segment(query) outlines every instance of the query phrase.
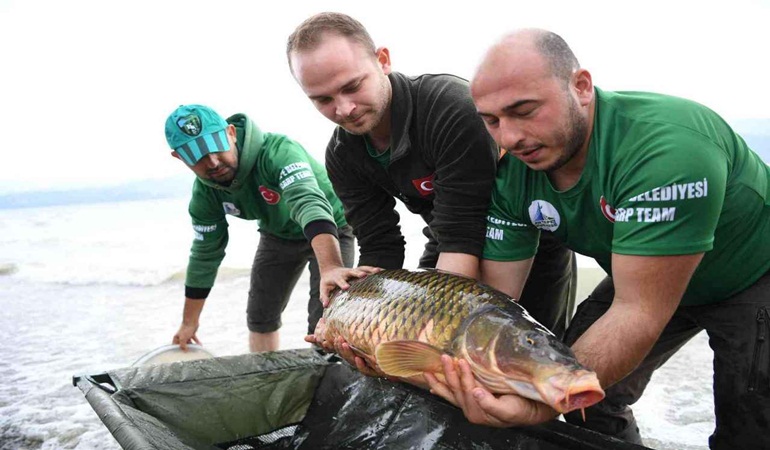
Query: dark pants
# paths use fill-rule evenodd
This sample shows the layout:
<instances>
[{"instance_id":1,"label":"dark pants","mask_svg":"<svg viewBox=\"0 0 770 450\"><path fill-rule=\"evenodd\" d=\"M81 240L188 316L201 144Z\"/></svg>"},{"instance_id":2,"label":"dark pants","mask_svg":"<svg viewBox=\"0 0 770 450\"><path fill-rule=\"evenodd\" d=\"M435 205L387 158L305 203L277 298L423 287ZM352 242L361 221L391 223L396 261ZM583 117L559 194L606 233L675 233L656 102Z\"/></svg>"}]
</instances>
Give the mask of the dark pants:
<instances>
[{"instance_id":1,"label":"dark pants","mask_svg":"<svg viewBox=\"0 0 770 450\"><path fill-rule=\"evenodd\" d=\"M533 318L553 332L558 338L562 339L575 307L577 276L576 258L573 252L562 245L551 233L541 231L541 237L535 259L519 303L531 314ZM429 228L425 227L422 233L429 239L419 263L421 268L435 268L438 258L437 243Z\"/></svg>"},{"instance_id":2,"label":"dark pants","mask_svg":"<svg viewBox=\"0 0 770 450\"><path fill-rule=\"evenodd\" d=\"M566 414L565 418L568 422L636 443L641 443L637 425L629 406L640 398L654 371L668 360L674 353L699 332L705 329L709 337L709 344L714 352L714 396L716 423L715 431L709 438L710 449L770 449L770 272L747 289L729 299L713 305L679 307L644 361L628 376L606 390L607 397L598 404L586 409L586 423L578 411ZM587 300L580 305L565 338L567 344L572 345L610 306L614 296L612 280L608 277L600 283Z\"/></svg>"},{"instance_id":3,"label":"dark pants","mask_svg":"<svg viewBox=\"0 0 770 450\"><path fill-rule=\"evenodd\" d=\"M324 312L320 299L320 275L317 261L309 241L283 239L260 231L260 238L251 272L251 287L248 298L247 317L247 324L250 331L260 333L266 333L278 330L282 325L281 316L290 298L292 292L305 266L309 263L310 279L310 288L308 304L308 334L312 334L318 321ZM351 228L347 226L337 230L344 266L353 267L355 252L355 243Z\"/></svg>"}]
</instances>

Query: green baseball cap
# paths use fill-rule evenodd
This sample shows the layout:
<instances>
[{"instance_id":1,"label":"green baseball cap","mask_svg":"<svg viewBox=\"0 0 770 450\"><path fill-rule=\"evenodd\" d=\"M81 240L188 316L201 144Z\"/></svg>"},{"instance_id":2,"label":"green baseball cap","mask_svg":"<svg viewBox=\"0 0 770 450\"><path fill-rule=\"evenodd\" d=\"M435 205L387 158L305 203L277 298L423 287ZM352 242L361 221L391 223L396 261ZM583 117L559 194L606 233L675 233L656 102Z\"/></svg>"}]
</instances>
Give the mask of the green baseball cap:
<instances>
[{"instance_id":1,"label":"green baseball cap","mask_svg":"<svg viewBox=\"0 0 770 450\"><path fill-rule=\"evenodd\" d=\"M169 146L178 153L188 166L194 166L201 158L210 153L227 151L231 148L225 130L229 124L211 108L201 105L181 105L167 117L165 128L165 135Z\"/></svg>"}]
</instances>

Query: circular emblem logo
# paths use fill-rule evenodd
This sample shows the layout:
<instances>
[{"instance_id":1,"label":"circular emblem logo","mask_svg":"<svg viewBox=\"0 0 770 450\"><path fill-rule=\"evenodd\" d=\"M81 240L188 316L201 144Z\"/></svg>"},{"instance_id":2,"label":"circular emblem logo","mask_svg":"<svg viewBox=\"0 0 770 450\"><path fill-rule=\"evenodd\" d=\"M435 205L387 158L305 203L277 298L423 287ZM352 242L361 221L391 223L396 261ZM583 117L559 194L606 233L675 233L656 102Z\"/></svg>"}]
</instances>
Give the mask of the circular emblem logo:
<instances>
[{"instance_id":1,"label":"circular emblem logo","mask_svg":"<svg viewBox=\"0 0 770 450\"><path fill-rule=\"evenodd\" d=\"M186 134L193 137L199 135L202 129L201 121L199 117L195 114L192 114L185 116L178 119L177 122L178 127Z\"/></svg>"},{"instance_id":2,"label":"circular emblem logo","mask_svg":"<svg viewBox=\"0 0 770 450\"><path fill-rule=\"evenodd\" d=\"M264 186L260 186L259 191L266 202L271 205L277 204L280 200L280 195L279 193Z\"/></svg>"},{"instance_id":3,"label":"circular emblem logo","mask_svg":"<svg viewBox=\"0 0 770 450\"><path fill-rule=\"evenodd\" d=\"M560 226L560 215L554 206L545 200L535 200L530 205L528 209L531 221L535 227L549 231L555 231Z\"/></svg>"}]
</instances>

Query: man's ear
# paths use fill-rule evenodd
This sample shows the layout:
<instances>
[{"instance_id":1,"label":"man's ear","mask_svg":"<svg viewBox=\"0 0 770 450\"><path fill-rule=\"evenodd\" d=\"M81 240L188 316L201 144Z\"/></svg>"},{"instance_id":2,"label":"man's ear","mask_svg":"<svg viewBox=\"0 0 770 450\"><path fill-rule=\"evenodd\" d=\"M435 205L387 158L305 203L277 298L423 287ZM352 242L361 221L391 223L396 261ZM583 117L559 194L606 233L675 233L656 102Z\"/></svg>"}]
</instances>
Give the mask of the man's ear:
<instances>
[{"instance_id":1,"label":"man's ear","mask_svg":"<svg viewBox=\"0 0 770 450\"><path fill-rule=\"evenodd\" d=\"M389 75L391 72L391 62L388 48L384 47L380 47L376 49L375 54L377 58L378 63L382 70L385 75Z\"/></svg>"},{"instance_id":2,"label":"man's ear","mask_svg":"<svg viewBox=\"0 0 770 450\"><path fill-rule=\"evenodd\" d=\"M173 157L180 160L180 161L184 162L180 156L176 151L171 151L170 153L172 157Z\"/></svg>"},{"instance_id":3,"label":"man's ear","mask_svg":"<svg viewBox=\"0 0 770 450\"><path fill-rule=\"evenodd\" d=\"M233 138L233 142L237 142L237 135L236 128L233 124L229 124L226 128L226 134Z\"/></svg>"},{"instance_id":4,"label":"man's ear","mask_svg":"<svg viewBox=\"0 0 770 450\"><path fill-rule=\"evenodd\" d=\"M583 106L590 104L594 97L594 91L591 74L585 69L580 68L576 71L573 76L575 90L580 103Z\"/></svg>"}]
</instances>

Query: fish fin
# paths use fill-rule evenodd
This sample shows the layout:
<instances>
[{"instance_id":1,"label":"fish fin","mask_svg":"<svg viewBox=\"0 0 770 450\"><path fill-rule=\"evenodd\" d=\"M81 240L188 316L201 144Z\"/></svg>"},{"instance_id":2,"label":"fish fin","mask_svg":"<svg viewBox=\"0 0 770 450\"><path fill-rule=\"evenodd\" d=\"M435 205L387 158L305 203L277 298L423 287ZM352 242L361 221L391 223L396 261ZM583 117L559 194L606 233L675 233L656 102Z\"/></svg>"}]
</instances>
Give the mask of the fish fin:
<instances>
[{"instance_id":1,"label":"fish fin","mask_svg":"<svg viewBox=\"0 0 770 450\"><path fill-rule=\"evenodd\" d=\"M365 360L370 367L376 367L376 362L374 358L360 349L348 343L348 345L353 353L357 356Z\"/></svg>"},{"instance_id":2,"label":"fish fin","mask_svg":"<svg viewBox=\"0 0 770 450\"><path fill-rule=\"evenodd\" d=\"M421 376L423 372L442 372L441 356L442 352L437 348L423 342L407 340L401 340L399 341L391 341L382 343L377 346L375 353L377 364L383 372L390 376L401 377Z\"/></svg>"}]
</instances>

